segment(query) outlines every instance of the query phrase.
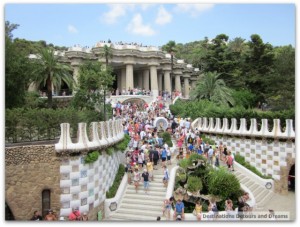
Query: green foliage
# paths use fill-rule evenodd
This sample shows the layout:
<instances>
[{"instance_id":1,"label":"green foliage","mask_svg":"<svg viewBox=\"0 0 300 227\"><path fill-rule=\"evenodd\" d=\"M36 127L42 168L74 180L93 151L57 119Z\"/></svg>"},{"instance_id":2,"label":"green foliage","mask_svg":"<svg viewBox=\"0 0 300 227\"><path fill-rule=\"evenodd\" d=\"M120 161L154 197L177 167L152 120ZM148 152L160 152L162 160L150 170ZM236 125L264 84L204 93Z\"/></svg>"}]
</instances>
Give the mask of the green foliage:
<instances>
[{"instance_id":1,"label":"green foliage","mask_svg":"<svg viewBox=\"0 0 300 227\"><path fill-rule=\"evenodd\" d=\"M123 177L125 172L125 168L124 165L120 164L119 167L118 171L115 177L113 184L106 193L106 198L113 198L116 194Z\"/></svg>"},{"instance_id":2,"label":"green foliage","mask_svg":"<svg viewBox=\"0 0 300 227\"><path fill-rule=\"evenodd\" d=\"M205 99L213 102L218 105L229 105L229 104L233 106L235 105L234 99L232 97L232 90L228 87L227 87L225 82L224 80L219 78L221 74L219 74L216 72L208 72L206 73L205 73L202 79L197 82L196 88L191 91L190 95L192 100L196 100Z\"/></svg>"},{"instance_id":3,"label":"green foliage","mask_svg":"<svg viewBox=\"0 0 300 227\"><path fill-rule=\"evenodd\" d=\"M203 187L202 183L201 178L193 176L189 176L187 182L187 190L191 192L196 192L201 191Z\"/></svg>"},{"instance_id":4,"label":"green foliage","mask_svg":"<svg viewBox=\"0 0 300 227\"><path fill-rule=\"evenodd\" d=\"M117 151L121 151L123 152L127 149L129 141L130 141L130 136L128 134L124 134L124 136L123 140L115 145L114 146L115 150Z\"/></svg>"},{"instance_id":5,"label":"green foliage","mask_svg":"<svg viewBox=\"0 0 300 227\"><path fill-rule=\"evenodd\" d=\"M211 145L217 144L216 143L213 139L209 138L204 135L201 136L201 137L204 143L207 143Z\"/></svg>"},{"instance_id":6,"label":"green foliage","mask_svg":"<svg viewBox=\"0 0 300 227\"><path fill-rule=\"evenodd\" d=\"M98 160L99 155L99 151L91 151L93 152L89 152L85 157L84 162L86 164L93 163Z\"/></svg>"},{"instance_id":7,"label":"green foliage","mask_svg":"<svg viewBox=\"0 0 300 227\"><path fill-rule=\"evenodd\" d=\"M255 95L248 90L234 90L232 94L233 97L235 101L236 106L241 106L248 109L256 107L256 102L255 104L256 99Z\"/></svg>"},{"instance_id":8,"label":"green foliage","mask_svg":"<svg viewBox=\"0 0 300 227\"><path fill-rule=\"evenodd\" d=\"M106 151L107 155L111 156L115 150L114 147L109 147L105 149L107 150Z\"/></svg>"},{"instance_id":9,"label":"green foliage","mask_svg":"<svg viewBox=\"0 0 300 227\"><path fill-rule=\"evenodd\" d=\"M15 109L6 109L5 114L5 141L14 143L18 142L34 141L56 139L59 138L61 132L60 129L60 123L70 123L70 131L71 137L76 137L77 131L78 123L82 122L86 122L88 126L92 122L100 121L99 116L96 111L79 111L72 108L56 109L58 110L50 109L13 108Z\"/></svg>"},{"instance_id":10,"label":"green foliage","mask_svg":"<svg viewBox=\"0 0 300 227\"><path fill-rule=\"evenodd\" d=\"M243 166L257 175L262 178L267 179L272 179L272 177L270 176L263 175L262 173L250 164L251 163L246 162L244 157L238 154L236 154L235 157L235 161L242 165Z\"/></svg>"},{"instance_id":11,"label":"green foliage","mask_svg":"<svg viewBox=\"0 0 300 227\"><path fill-rule=\"evenodd\" d=\"M179 161L179 166L186 170L188 166L188 161L189 163L188 159L183 159Z\"/></svg>"},{"instance_id":12,"label":"green foliage","mask_svg":"<svg viewBox=\"0 0 300 227\"><path fill-rule=\"evenodd\" d=\"M59 62L58 57L54 53L56 52L52 49L42 48L37 52L39 58L33 60L36 66L33 70L32 74L31 81L39 85L46 86L47 89L48 105L51 109L52 105L52 87L60 89L63 82L67 84L69 88L72 87L74 81L70 66Z\"/></svg>"},{"instance_id":13,"label":"green foliage","mask_svg":"<svg viewBox=\"0 0 300 227\"><path fill-rule=\"evenodd\" d=\"M237 193L241 192L240 191L240 185L239 181L235 175L228 172L226 168L222 168L218 169L212 169L209 174L208 181L208 190L210 194L220 197L222 199L232 198L237 198Z\"/></svg>"},{"instance_id":14,"label":"green foliage","mask_svg":"<svg viewBox=\"0 0 300 227\"><path fill-rule=\"evenodd\" d=\"M171 138L171 137L170 133L166 132L161 133L160 135L163 140L163 142L166 142L169 147L172 147L173 145Z\"/></svg>"},{"instance_id":15,"label":"green foliage","mask_svg":"<svg viewBox=\"0 0 300 227\"><path fill-rule=\"evenodd\" d=\"M92 110L96 108L98 110L102 110L104 101L105 94L111 87L114 80L112 68L103 66L100 62L87 61L82 65L80 67L79 73L78 84L75 95L73 98L71 105L75 108L80 109L88 109Z\"/></svg>"},{"instance_id":16,"label":"green foliage","mask_svg":"<svg viewBox=\"0 0 300 227\"><path fill-rule=\"evenodd\" d=\"M246 109L243 107L239 106L231 108L224 106L217 106L210 102L204 100L202 101L186 101L178 100L174 105L170 105L170 109L173 115L183 117L190 117L193 119L200 117L215 118L219 118L221 119L226 118L230 120L231 118L235 118L238 120L241 118L245 118L249 126L250 123L250 119L253 118L257 119L257 122L259 122L263 119L269 119L269 126L272 127L273 125L273 119L280 119L282 127L285 127L286 119L291 119L295 120L295 109L291 109L278 111L262 111L254 109Z\"/></svg>"}]
</instances>

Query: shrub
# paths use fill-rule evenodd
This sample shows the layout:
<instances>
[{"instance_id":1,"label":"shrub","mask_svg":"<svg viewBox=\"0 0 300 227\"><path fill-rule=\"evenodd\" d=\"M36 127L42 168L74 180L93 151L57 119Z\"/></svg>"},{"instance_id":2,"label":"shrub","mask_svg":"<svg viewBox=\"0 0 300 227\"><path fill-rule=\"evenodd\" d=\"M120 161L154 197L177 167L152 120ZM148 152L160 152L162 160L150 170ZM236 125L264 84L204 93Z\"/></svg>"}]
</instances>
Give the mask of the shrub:
<instances>
[{"instance_id":1,"label":"shrub","mask_svg":"<svg viewBox=\"0 0 300 227\"><path fill-rule=\"evenodd\" d=\"M186 170L188 166L188 159L182 159L181 161L180 159L179 166Z\"/></svg>"},{"instance_id":2,"label":"shrub","mask_svg":"<svg viewBox=\"0 0 300 227\"><path fill-rule=\"evenodd\" d=\"M208 179L208 190L210 194L217 196L223 199L231 198L232 200L237 199L237 197L236 193L240 192L240 185L239 181L236 176L227 171L228 170L224 168L223 168L216 169L212 169L209 174Z\"/></svg>"},{"instance_id":3,"label":"shrub","mask_svg":"<svg viewBox=\"0 0 300 227\"><path fill-rule=\"evenodd\" d=\"M113 198L116 194L123 177L125 172L125 168L124 165L120 164L119 167L118 171L115 177L114 181L112 185L106 193L106 197L109 198Z\"/></svg>"},{"instance_id":4,"label":"shrub","mask_svg":"<svg viewBox=\"0 0 300 227\"><path fill-rule=\"evenodd\" d=\"M187 190L191 192L196 192L201 191L203 187L202 183L201 178L193 176L189 176L187 182Z\"/></svg>"},{"instance_id":5,"label":"shrub","mask_svg":"<svg viewBox=\"0 0 300 227\"><path fill-rule=\"evenodd\" d=\"M90 152L85 156L84 163L87 164L92 163L98 160L99 155L99 151L93 151L91 152Z\"/></svg>"},{"instance_id":6,"label":"shrub","mask_svg":"<svg viewBox=\"0 0 300 227\"><path fill-rule=\"evenodd\" d=\"M172 142L170 133L166 132L162 132L164 133L160 133L162 134L160 135L163 140L163 142L167 143L168 146L171 147L173 146L173 143Z\"/></svg>"}]
</instances>

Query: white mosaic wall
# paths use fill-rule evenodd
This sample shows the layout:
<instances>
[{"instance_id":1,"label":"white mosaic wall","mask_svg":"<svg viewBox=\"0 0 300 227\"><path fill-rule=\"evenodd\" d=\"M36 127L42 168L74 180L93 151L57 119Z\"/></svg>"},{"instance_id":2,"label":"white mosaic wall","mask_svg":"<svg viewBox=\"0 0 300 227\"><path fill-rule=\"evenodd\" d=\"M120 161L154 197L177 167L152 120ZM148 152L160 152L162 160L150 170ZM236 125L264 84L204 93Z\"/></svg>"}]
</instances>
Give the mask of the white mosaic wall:
<instances>
[{"instance_id":1,"label":"white mosaic wall","mask_svg":"<svg viewBox=\"0 0 300 227\"><path fill-rule=\"evenodd\" d=\"M60 201L61 203L60 216L68 216L72 212L72 208L78 207L81 212L88 212L102 203L106 198L106 191L108 191L113 182L119 167L119 164L124 162L125 157L124 153L119 152L115 152L110 156L104 152L99 157L97 161L91 164L84 164L84 156L77 157L71 160L66 158L66 159L62 161L60 169L61 178L60 183L61 192Z\"/></svg>"},{"instance_id":2,"label":"white mosaic wall","mask_svg":"<svg viewBox=\"0 0 300 227\"><path fill-rule=\"evenodd\" d=\"M232 137L222 136L224 137L216 136L208 136L217 142L215 143L223 142L223 144L227 146L228 150L233 152L235 154L239 154L245 158L245 160L258 169L262 174L266 175L270 175L276 180L280 180L280 166L287 166L287 157L295 158L295 143L289 141L285 142L273 141L269 143L268 140L262 140L248 139L236 137Z\"/></svg>"}]
</instances>

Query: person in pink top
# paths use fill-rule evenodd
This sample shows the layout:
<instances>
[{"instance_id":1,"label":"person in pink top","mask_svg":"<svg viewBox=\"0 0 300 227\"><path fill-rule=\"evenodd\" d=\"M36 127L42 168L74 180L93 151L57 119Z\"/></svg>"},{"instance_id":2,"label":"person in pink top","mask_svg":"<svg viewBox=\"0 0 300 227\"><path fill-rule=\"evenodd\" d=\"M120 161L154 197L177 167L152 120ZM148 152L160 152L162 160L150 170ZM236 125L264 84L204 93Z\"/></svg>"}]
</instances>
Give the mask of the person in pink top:
<instances>
[{"instance_id":1,"label":"person in pink top","mask_svg":"<svg viewBox=\"0 0 300 227\"><path fill-rule=\"evenodd\" d=\"M80 221L81 220L81 216L80 212L78 208L74 208L72 212L69 216L69 221Z\"/></svg>"}]
</instances>

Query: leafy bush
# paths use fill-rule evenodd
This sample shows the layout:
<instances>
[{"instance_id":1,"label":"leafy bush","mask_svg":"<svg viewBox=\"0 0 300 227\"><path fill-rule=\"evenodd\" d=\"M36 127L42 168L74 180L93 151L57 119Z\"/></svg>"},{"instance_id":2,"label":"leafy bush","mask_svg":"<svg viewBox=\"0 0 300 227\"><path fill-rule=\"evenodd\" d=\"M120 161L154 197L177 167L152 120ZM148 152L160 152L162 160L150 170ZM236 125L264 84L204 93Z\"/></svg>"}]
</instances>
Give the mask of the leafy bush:
<instances>
[{"instance_id":1,"label":"leafy bush","mask_svg":"<svg viewBox=\"0 0 300 227\"><path fill-rule=\"evenodd\" d=\"M60 129L60 123L70 123L70 129L71 137L76 137L78 124L79 122L86 122L88 126L92 121L100 121L98 112L94 111L79 111L72 108L56 109L58 110L50 109L43 109L21 108L17 108L13 109L6 109L5 116L5 138L6 142L10 142L14 143L19 142L47 140L59 138L61 132Z\"/></svg>"},{"instance_id":2,"label":"leafy bush","mask_svg":"<svg viewBox=\"0 0 300 227\"><path fill-rule=\"evenodd\" d=\"M193 176L189 176L187 182L187 190L191 192L196 192L201 191L203 187L202 183L201 178Z\"/></svg>"},{"instance_id":3,"label":"leafy bush","mask_svg":"<svg viewBox=\"0 0 300 227\"><path fill-rule=\"evenodd\" d=\"M108 147L106 150L107 155L111 156L113 154L114 150L114 148L112 147Z\"/></svg>"},{"instance_id":4,"label":"leafy bush","mask_svg":"<svg viewBox=\"0 0 300 227\"><path fill-rule=\"evenodd\" d=\"M182 159L181 161L180 159L179 166L186 170L188 166L188 159Z\"/></svg>"},{"instance_id":5,"label":"leafy bush","mask_svg":"<svg viewBox=\"0 0 300 227\"><path fill-rule=\"evenodd\" d=\"M109 198L113 198L116 194L123 177L125 172L125 168L124 165L120 164L119 167L119 168L113 183L112 185L106 193L106 197Z\"/></svg>"},{"instance_id":6,"label":"leafy bush","mask_svg":"<svg viewBox=\"0 0 300 227\"><path fill-rule=\"evenodd\" d=\"M240 185L239 181L236 176L227 171L228 170L224 168L220 168L218 169L212 169L209 174L208 179L208 190L210 194L220 197L221 199L225 199L229 198L233 199L237 199L239 195L236 194L241 192L240 191Z\"/></svg>"},{"instance_id":7,"label":"leafy bush","mask_svg":"<svg viewBox=\"0 0 300 227\"><path fill-rule=\"evenodd\" d=\"M127 134L125 134L123 140L118 143L115 145L114 146L115 150L118 151L124 152L128 146L128 144L130 140L130 136Z\"/></svg>"},{"instance_id":8,"label":"leafy bush","mask_svg":"<svg viewBox=\"0 0 300 227\"><path fill-rule=\"evenodd\" d=\"M243 166L257 175L262 178L267 179L272 179L272 177L270 176L263 175L262 173L250 164L251 163L246 162L244 157L238 154L236 154L235 157L235 161L242 165Z\"/></svg>"},{"instance_id":9,"label":"leafy bush","mask_svg":"<svg viewBox=\"0 0 300 227\"><path fill-rule=\"evenodd\" d=\"M170 133L166 132L162 132L164 133L160 133L162 134L160 135L163 140L163 142L167 143L168 146L171 147L173 146L173 143L172 142Z\"/></svg>"},{"instance_id":10,"label":"leafy bush","mask_svg":"<svg viewBox=\"0 0 300 227\"><path fill-rule=\"evenodd\" d=\"M93 151L91 152L90 152L85 156L84 163L87 164L92 163L98 160L99 155L99 151Z\"/></svg>"}]
</instances>

